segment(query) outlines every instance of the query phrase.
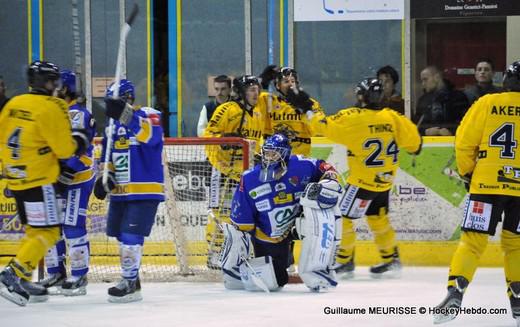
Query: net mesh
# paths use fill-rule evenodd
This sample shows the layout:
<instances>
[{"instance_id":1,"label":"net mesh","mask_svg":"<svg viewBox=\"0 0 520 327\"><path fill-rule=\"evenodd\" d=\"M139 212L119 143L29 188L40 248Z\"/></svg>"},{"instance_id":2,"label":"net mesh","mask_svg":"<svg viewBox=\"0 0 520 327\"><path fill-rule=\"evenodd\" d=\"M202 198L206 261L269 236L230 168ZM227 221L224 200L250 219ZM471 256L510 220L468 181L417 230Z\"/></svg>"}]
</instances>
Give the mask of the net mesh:
<instances>
[{"instance_id":1,"label":"net mesh","mask_svg":"<svg viewBox=\"0 0 520 327\"><path fill-rule=\"evenodd\" d=\"M228 219L230 202L240 173L252 166L254 143L238 138L166 138L163 152L166 201L160 204L151 235L145 239L140 276L143 281L175 281L179 280L196 281L206 281L219 280L221 275L218 269L218 257L220 253L221 233L217 226L211 229L211 221L219 223ZM96 199L92 194L87 215L87 229L91 246L91 260L89 274L89 281L111 282L120 279L119 245L117 239L106 236L106 214L110 203ZM0 234L0 243L3 250L10 246L6 257L16 255L16 246L23 235L21 225L16 232L6 233L2 230ZM11 227L17 224L16 219L3 219L10 224L4 224L0 227Z\"/></svg>"}]
</instances>

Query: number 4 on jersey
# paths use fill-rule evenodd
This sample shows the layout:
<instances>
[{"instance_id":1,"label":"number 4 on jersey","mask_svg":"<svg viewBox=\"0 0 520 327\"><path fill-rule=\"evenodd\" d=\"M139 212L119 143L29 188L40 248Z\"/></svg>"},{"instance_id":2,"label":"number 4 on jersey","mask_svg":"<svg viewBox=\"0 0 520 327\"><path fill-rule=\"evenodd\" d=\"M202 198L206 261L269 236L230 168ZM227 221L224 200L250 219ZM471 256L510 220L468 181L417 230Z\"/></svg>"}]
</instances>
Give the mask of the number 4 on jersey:
<instances>
[{"instance_id":1,"label":"number 4 on jersey","mask_svg":"<svg viewBox=\"0 0 520 327\"><path fill-rule=\"evenodd\" d=\"M8 140L8 146L11 150L11 158L14 159L19 159L20 155L20 137L21 131L22 129L18 127L12 133L9 137Z\"/></svg>"},{"instance_id":2,"label":"number 4 on jersey","mask_svg":"<svg viewBox=\"0 0 520 327\"><path fill-rule=\"evenodd\" d=\"M489 142L490 147L501 147L500 156L501 158L510 159L515 159L515 154L514 150L517 146L517 142L514 138L514 129L515 127L513 123L506 123L501 126L493 133L490 135Z\"/></svg>"}]
</instances>

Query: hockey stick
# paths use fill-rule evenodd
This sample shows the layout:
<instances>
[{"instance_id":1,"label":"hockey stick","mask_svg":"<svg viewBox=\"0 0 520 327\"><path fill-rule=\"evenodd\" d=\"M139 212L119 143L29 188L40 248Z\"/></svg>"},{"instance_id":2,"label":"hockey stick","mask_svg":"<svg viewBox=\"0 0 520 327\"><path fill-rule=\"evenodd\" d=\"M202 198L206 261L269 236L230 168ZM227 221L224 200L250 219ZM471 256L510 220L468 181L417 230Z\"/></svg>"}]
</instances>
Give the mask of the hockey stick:
<instances>
[{"instance_id":1,"label":"hockey stick","mask_svg":"<svg viewBox=\"0 0 520 327\"><path fill-rule=\"evenodd\" d=\"M86 99L83 90L83 84L82 77L83 77L81 65L80 35L79 15L78 6L78 0L72 0L72 29L74 49L74 71L76 75L76 84L79 86L76 88L77 102L80 104L86 104Z\"/></svg>"},{"instance_id":2,"label":"hockey stick","mask_svg":"<svg viewBox=\"0 0 520 327\"><path fill-rule=\"evenodd\" d=\"M119 96L119 90L121 77L123 69L123 54L125 50L126 44L126 40L131 29L131 26L135 19L138 13L138 6L134 3L131 11L125 22L121 28L120 37L116 67L115 79L114 84L113 94L113 98L117 99ZM109 120L109 125L106 137L107 137L106 147L105 152L103 172L102 181L105 190L108 190L108 163L110 158L113 139L112 141L114 122L111 117Z\"/></svg>"},{"instance_id":3,"label":"hockey stick","mask_svg":"<svg viewBox=\"0 0 520 327\"><path fill-rule=\"evenodd\" d=\"M411 167L414 168L416 167L416 156L418 156L414 153L412 156ZM416 126L418 131L424 119L425 115L423 114L420 118ZM422 136L421 137L422 139Z\"/></svg>"}]
</instances>

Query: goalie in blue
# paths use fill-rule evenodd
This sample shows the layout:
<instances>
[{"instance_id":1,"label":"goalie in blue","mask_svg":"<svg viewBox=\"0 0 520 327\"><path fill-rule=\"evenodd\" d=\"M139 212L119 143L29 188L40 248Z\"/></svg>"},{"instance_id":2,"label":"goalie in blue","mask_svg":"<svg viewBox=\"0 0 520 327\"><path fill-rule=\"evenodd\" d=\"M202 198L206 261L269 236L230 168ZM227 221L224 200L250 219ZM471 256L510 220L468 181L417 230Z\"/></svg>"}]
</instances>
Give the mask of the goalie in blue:
<instances>
[{"instance_id":1,"label":"goalie in blue","mask_svg":"<svg viewBox=\"0 0 520 327\"><path fill-rule=\"evenodd\" d=\"M332 268L341 230L340 216L336 205L342 192L335 169L325 161L291 155L291 149L288 138L282 134L274 134L264 142L261 152L261 163L243 173L241 180L232 200L231 215L232 224L224 224L224 244L221 257L225 288L236 289L275 291L283 287L288 281L287 269L289 265L290 243L296 237L302 238L302 247L298 269L301 278L310 289L317 292L337 285L335 274Z\"/></svg>"}]
</instances>

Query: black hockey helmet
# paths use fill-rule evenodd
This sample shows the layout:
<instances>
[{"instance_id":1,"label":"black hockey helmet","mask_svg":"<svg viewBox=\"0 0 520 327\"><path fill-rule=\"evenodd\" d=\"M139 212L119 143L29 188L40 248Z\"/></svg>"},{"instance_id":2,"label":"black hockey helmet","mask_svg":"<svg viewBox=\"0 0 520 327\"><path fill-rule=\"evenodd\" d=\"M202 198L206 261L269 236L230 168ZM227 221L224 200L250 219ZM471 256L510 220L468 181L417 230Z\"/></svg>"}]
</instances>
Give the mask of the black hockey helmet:
<instances>
[{"instance_id":1,"label":"black hockey helmet","mask_svg":"<svg viewBox=\"0 0 520 327\"><path fill-rule=\"evenodd\" d=\"M507 90L516 91L520 91L520 61L515 61L506 69L504 74L503 81L503 87Z\"/></svg>"},{"instance_id":2,"label":"black hockey helmet","mask_svg":"<svg viewBox=\"0 0 520 327\"><path fill-rule=\"evenodd\" d=\"M276 77L277 81L279 81L283 79L285 77L293 76L295 79L297 84L298 82L298 74L296 70L294 68L290 67L283 67L281 68L280 68L279 72Z\"/></svg>"},{"instance_id":3,"label":"black hockey helmet","mask_svg":"<svg viewBox=\"0 0 520 327\"><path fill-rule=\"evenodd\" d=\"M42 91L46 93L52 93L52 91L46 89L45 86L48 81L53 81L56 89L58 88L60 83L60 71L58 67L54 64L49 62L36 60L30 64L27 70L27 74L29 86L35 90Z\"/></svg>"},{"instance_id":4,"label":"black hockey helmet","mask_svg":"<svg viewBox=\"0 0 520 327\"><path fill-rule=\"evenodd\" d=\"M366 78L359 82L356 86L354 90L356 95L362 95L367 106L371 107L374 109L380 108L379 107L383 90L382 84L380 80L376 78Z\"/></svg>"},{"instance_id":5,"label":"black hockey helmet","mask_svg":"<svg viewBox=\"0 0 520 327\"><path fill-rule=\"evenodd\" d=\"M233 80L233 90L237 96L241 99L245 99L245 97L246 91L248 87L256 85L260 88L260 83L257 77L252 75L244 75L239 77L238 77Z\"/></svg>"}]
</instances>

